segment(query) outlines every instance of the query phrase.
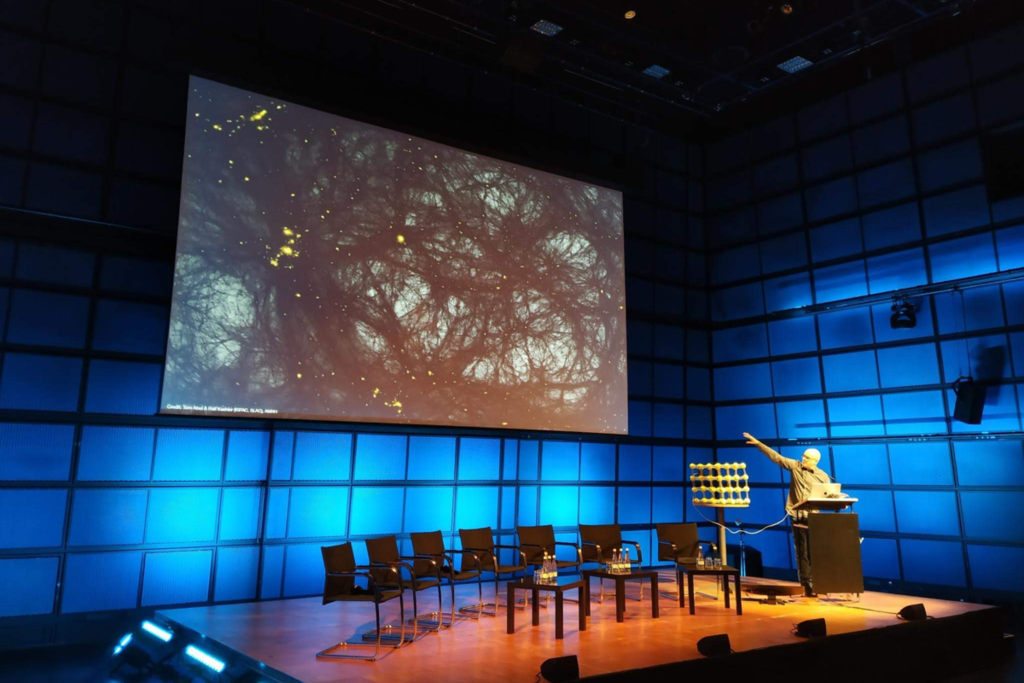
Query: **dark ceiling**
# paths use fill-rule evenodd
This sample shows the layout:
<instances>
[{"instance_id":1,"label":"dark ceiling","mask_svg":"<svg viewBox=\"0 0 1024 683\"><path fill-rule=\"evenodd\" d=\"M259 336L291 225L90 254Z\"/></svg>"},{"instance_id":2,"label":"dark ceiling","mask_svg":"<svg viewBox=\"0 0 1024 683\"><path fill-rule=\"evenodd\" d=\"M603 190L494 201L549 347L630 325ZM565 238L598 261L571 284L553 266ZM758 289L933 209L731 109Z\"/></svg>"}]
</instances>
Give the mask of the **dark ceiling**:
<instances>
[{"instance_id":1,"label":"dark ceiling","mask_svg":"<svg viewBox=\"0 0 1024 683\"><path fill-rule=\"evenodd\" d=\"M903 42L906 35L923 28L948 34L955 40L960 25L998 5L1020 9L1020 0L669 0L286 0L392 40L479 67L504 70L518 77L543 82L574 95L582 104L604 103L600 108L634 113L655 121L686 112L691 120L713 119L718 112L734 111L764 92L773 92L852 57ZM533 28L540 21L550 22L558 28L556 35L544 35ZM659 78L645 71L654 65L668 71ZM802 67L791 73L782 67L788 63Z\"/></svg>"}]
</instances>

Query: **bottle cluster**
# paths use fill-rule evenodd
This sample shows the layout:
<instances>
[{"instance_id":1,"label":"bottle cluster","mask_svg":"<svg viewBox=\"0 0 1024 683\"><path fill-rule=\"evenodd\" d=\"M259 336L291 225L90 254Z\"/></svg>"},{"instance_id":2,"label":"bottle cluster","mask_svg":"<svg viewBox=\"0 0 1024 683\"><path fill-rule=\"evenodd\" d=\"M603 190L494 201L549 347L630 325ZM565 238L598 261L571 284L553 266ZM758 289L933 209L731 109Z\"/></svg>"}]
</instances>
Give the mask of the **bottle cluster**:
<instances>
[{"instance_id":1,"label":"bottle cluster","mask_svg":"<svg viewBox=\"0 0 1024 683\"><path fill-rule=\"evenodd\" d=\"M558 570L557 561L554 555L545 552L543 556L543 561L541 567L534 572L534 581L537 583L545 583L552 584L557 582Z\"/></svg>"},{"instance_id":2,"label":"bottle cluster","mask_svg":"<svg viewBox=\"0 0 1024 683\"><path fill-rule=\"evenodd\" d=\"M629 554L629 548L623 548L621 549L613 550L611 560L607 566L609 572L615 574L627 574L631 572L631 564Z\"/></svg>"}]
</instances>

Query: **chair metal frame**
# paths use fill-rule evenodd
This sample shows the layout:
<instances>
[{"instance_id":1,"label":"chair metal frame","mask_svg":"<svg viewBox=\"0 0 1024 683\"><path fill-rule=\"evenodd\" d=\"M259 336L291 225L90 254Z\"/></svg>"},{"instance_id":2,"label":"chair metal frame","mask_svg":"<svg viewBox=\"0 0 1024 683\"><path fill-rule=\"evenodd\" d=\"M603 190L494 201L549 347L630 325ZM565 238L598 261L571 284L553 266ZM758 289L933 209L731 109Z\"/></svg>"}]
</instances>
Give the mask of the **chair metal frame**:
<instances>
[{"instance_id":1,"label":"chair metal frame","mask_svg":"<svg viewBox=\"0 0 1024 683\"><path fill-rule=\"evenodd\" d=\"M362 565L356 565L354 572L326 572L324 577L348 577L352 578L365 577L368 582L368 588L372 588L374 595L373 603L375 608L376 629L371 633L375 633L375 650L373 655L336 654L331 652L341 647L356 646L362 646L362 643L351 643L343 641L317 652L316 658L367 661L375 661L379 658L382 644L382 640L396 640L394 635L386 636L382 634L383 630L380 617L381 591L378 583L371 571L378 568ZM398 649L407 644L404 612L404 585L400 573L394 568L389 568L396 576L399 588L398 595L400 613L401 631L396 644L387 646L393 649ZM362 601L338 599L334 602L362 602ZM413 616L416 620L416 610L414 601ZM366 640L366 633L362 638ZM413 639L415 639L415 629Z\"/></svg>"},{"instance_id":2,"label":"chair metal frame","mask_svg":"<svg viewBox=\"0 0 1024 683\"><path fill-rule=\"evenodd\" d=\"M400 569L404 568L409 572L410 582L408 588L412 589L413 609L414 615L412 619L413 631L411 642L415 642L418 631L418 626L422 625L425 631L434 632L450 627L452 622L446 625L443 622L443 597L441 571L437 561L433 559L397 555L398 559L384 562L370 562L370 569L385 568L390 568L401 577ZM428 590L431 586L417 588L417 583L420 579L417 575L413 566L408 561L414 562L418 560L427 561L432 564L437 581L438 603L438 610L423 616L436 617L436 619L427 619L418 617L417 593L423 590ZM367 639L374 632L367 632L363 637ZM396 549L398 545L396 536L390 536L395 542ZM388 536L375 538L371 540L385 540ZM388 634L384 638L391 638L395 637ZM403 585L401 580L399 586Z\"/></svg>"},{"instance_id":3,"label":"chair metal frame","mask_svg":"<svg viewBox=\"0 0 1024 683\"><path fill-rule=\"evenodd\" d=\"M525 554L519 547L493 543L493 529L489 529L492 540L491 548L462 548L472 554L480 571L493 571L494 577L495 603L482 603L477 606L472 605L463 607L458 610L463 613L478 613L478 615L496 617L499 608L509 606L501 604L499 585L500 581L498 555L495 550L505 549L517 552L520 557L520 566L504 574L511 574L513 579L516 571L523 570L525 575L527 567L525 559ZM493 569L485 569L480 558L482 554L491 554Z\"/></svg>"},{"instance_id":4,"label":"chair metal frame","mask_svg":"<svg viewBox=\"0 0 1024 683\"><path fill-rule=\"evenodd\" d=\"M446 628L450 628L454 622L457 609L461 612L462 608L455 608L455 573L471 574L475 572L478 586L478 603L474 605L468 605L467 608L477 608L475 613L465 612L473 619L479 620L484 604L482 594L482 573L479 556L469 550L459 550L444 548L442 544L442 552L438 555L426 553L414 553L414 559L433 562L442 561L442 568L445 564L449 567L448 580L451 595L450 599L451 610L448 623ZM455 572L454 553L473 556L478 569L469 571ZM442 609L439 619L443 619L444 614ZM443 572L439 567L439 574L443 576ZM474 577L463 577L468 580ZM466 562L463 558L463 567ZM413 541L414 548L415 552L415 541Z\"/></svg>"}]
</instances>

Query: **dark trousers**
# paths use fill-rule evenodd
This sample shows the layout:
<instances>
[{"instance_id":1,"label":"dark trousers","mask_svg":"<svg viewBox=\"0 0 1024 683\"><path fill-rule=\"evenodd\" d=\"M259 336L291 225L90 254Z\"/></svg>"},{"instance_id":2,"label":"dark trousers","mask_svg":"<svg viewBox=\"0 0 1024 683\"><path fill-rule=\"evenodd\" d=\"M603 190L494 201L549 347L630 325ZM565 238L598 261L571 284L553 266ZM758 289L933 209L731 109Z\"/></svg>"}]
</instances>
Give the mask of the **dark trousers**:
<instances>
[{"instance_id":1,"label":"dark trousers","mask_svg":"<svg viewBox=\"0 0 1024 683\"><path fill-rule=\"evenodd\" d=\"M812 586L811 569L811 558L809 529L804 527L793 526L792 530L796 555L799 580L803 586L808 587Z\"/></svg>"}]
</instances>

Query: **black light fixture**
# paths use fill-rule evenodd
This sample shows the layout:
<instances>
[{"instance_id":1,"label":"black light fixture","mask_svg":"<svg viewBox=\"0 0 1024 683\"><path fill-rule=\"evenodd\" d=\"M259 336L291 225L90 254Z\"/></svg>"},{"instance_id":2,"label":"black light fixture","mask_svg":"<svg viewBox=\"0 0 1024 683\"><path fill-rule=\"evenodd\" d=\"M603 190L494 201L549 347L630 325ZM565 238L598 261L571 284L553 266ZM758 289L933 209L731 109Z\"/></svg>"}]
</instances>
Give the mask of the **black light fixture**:
<instances>
[{"instance_id":1,"label":"black light fixture","mask_svg":"<svg viewBox=\"0 0 1024 683\"><path fill-rule=\"evenodd\" d=\"M706 657L718 657L730 654L732 652L730 640L728 634L719 634L701 638L697 643L697 648L699 653Z\"/></svg>"},{"instance_id":2,"label":"black light fixture","mask_svg":"<svg viewBox=\"0 0 1024 683\"><path fill-rule=\"evenodd\" d=\"M890 325L892 329L911 329L915 327L917 323L916 314L916 306L910 303L906 296L895 296L893 299L893 304L891 308L892 314L890 318Z\"/></svg>"},{"instance_id":3,"label":"black light fixture","mask_svg":"<svg viewBox=\"0 0 1024 683\"><path fill-rule=\"evenodd\" d=\"M540 671L542 677L551 683L562 683L570 681L577 681L580 677L578 659L574 654L569 656L557 657L546 660L541 664Z\"/></svg>"},{"instance_id":4,"label":"black light fixture","mask_svg":"<svg viewBox=\"0 0 1024 683\"><path fill-rule=\"evenodd\" d=\"M924 604L914 604L906 606L899 611L898 616L901 619L905 621L920 621L928 618Z\"/></svg>"},{"instance_id":5,"label":"black light fixture","mask_svg":"<svg viewBox=\"0 0 1024 683\"><path fill-rule=\"evenodd\" d=\"M816 638L825 637L827 634L825 619L819 618L801 622L796 625L795 633L798 637L809 638Z\"/></svg>"}]
</instances>

